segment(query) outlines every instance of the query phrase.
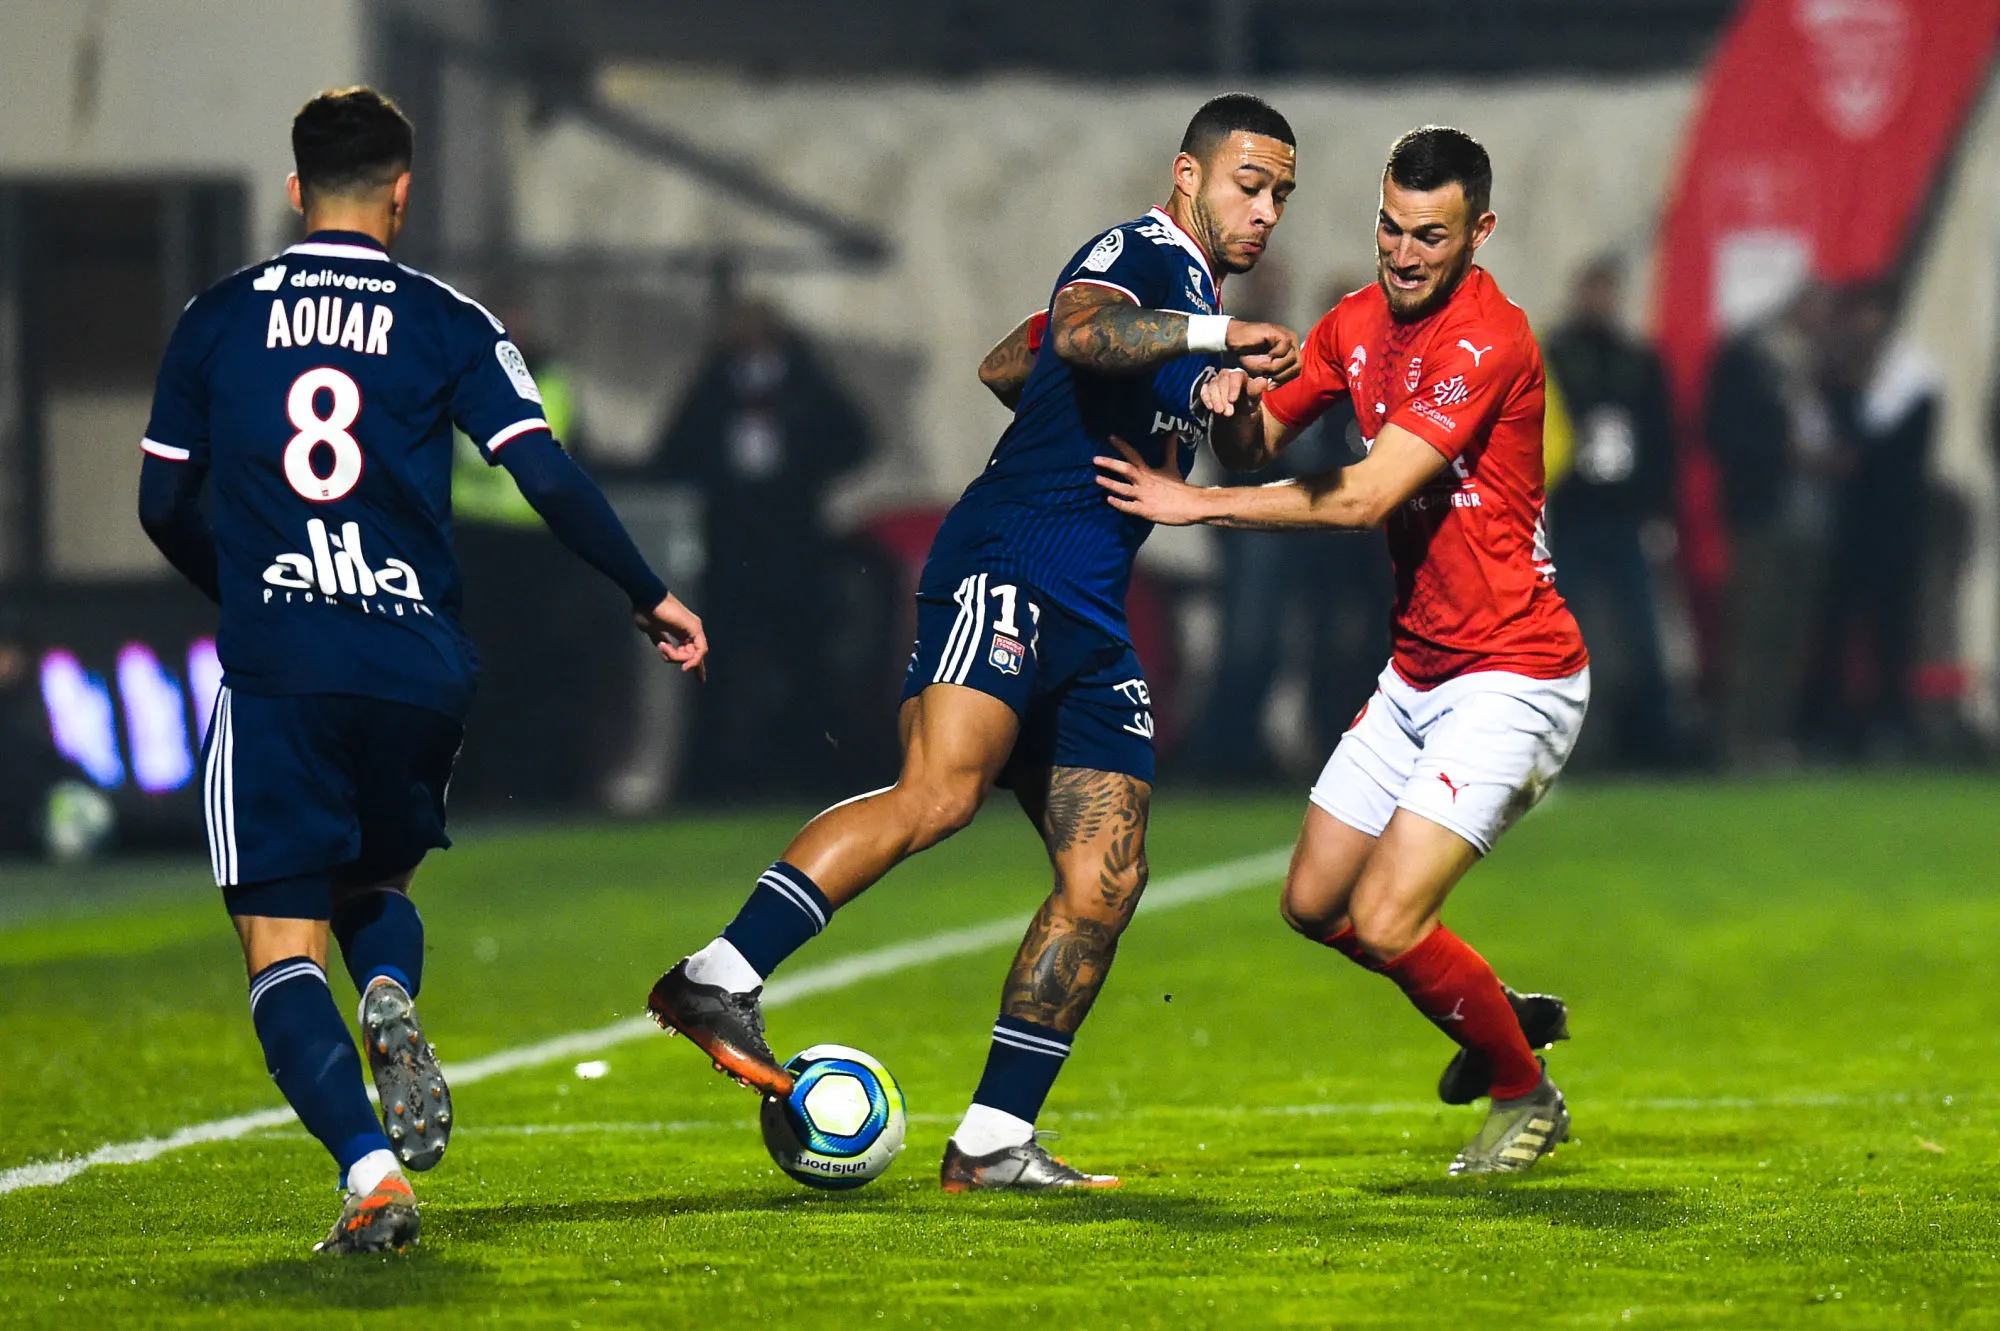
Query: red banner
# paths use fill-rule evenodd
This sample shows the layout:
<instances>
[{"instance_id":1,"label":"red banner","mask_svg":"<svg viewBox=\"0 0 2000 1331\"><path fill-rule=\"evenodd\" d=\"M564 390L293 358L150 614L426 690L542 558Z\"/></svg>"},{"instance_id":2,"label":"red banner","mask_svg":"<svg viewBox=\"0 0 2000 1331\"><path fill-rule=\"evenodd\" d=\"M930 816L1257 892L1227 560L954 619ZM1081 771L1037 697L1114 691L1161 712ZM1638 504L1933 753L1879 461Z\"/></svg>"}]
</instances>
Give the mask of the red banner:
<instances>
[{"instance_id":1,"label":"red banner","mask_svg":"<svg viewBox=\"0 0 2000 1331\"><path fill-rule=\"evenodd\" d=\"M1710 358L1717 341L1769 314L1809 278L1842 283L1893 274L1984 81L2000 32L2000 0L1747 0L1714 55L1662 222L1655 303L1658 342L1691 447L1687 450L1682 501L1684 556L1698 601L1709 602L1728 565L1716 507L1716 476L1696 429Z\"/></svg>"}]
</instances>

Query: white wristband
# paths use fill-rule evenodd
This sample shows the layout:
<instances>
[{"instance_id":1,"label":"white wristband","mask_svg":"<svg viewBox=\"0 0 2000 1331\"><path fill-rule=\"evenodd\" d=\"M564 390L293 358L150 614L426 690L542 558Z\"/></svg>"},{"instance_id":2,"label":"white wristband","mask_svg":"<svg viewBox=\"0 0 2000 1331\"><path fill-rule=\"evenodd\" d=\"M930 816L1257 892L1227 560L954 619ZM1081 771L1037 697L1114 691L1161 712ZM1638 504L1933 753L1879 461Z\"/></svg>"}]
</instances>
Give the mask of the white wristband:
<instances>
[{"instance_id":1,"label":"white wristband","mask_svg":"<svg viewBox=\"0 0 2000 1331\"><path fill-rule=\"evenodd\" d=\"M1232 317L1225 315L1206 315L1196 314L1188 316L1187 347L1190 353L1220 353L1227 350L1227 329Z\"/></svg>"}]
</instances>

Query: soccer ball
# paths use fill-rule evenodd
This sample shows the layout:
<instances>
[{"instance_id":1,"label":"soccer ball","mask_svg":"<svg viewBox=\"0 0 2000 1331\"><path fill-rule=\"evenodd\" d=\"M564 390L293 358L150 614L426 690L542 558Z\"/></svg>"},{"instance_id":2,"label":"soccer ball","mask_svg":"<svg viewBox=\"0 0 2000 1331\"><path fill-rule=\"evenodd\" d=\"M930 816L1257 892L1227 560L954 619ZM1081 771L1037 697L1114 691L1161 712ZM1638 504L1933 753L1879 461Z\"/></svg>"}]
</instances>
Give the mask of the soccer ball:
<instances>
[{"instance_id":1,"label":"soccer ball","mask_svg":"<svg viewBox=\"0 0 2000 1331\"><path fill-rule=\"evenodd\" d=\"M764 1142L777 1165L792 1178L811 1187L836 1190L854 1189L883 1174L903 1148L906 1129L906 1110L901 1089L886 1068L865 1052L837 1044L820 1044L795 1055L784 1066L795 1078L795 1089L786 1097L766 1096L760 1113Z\"/></svg>"}]
</instances>

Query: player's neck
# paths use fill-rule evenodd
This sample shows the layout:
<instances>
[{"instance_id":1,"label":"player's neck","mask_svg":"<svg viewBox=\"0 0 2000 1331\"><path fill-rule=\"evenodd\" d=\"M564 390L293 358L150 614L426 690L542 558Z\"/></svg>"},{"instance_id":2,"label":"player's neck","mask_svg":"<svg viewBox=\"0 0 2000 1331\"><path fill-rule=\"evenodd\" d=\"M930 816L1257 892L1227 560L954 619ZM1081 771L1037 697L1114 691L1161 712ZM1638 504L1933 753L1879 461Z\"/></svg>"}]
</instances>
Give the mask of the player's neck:
<instances>
[{"instance_id":1,"label":"player's neck","mask_svg":"<svg viewBox=\"0 0 2000 1331\"><path fill-rule=\"evenodd\" d=\"M1224 273L1220 258L1212 249L1212 238L1204 233L1205 229L1198 222L1192 200L1176 189L1161 208L1173 221L1203 252L1209 269L1218 282Z\"/></svg>"},{"instance_id":2,"label":"player's neck","mask_svg":"<svg viewBox=\"0 0 2000 1331\"><path fill-rule=\"evenodd\" d=\"M329 203L311 208L305 213L305 230L307 235L328 231L339 231L367 236L385 249L390 247L394 235L392 215L380 207L347 205Z\"/></svg>"}]
</instances>

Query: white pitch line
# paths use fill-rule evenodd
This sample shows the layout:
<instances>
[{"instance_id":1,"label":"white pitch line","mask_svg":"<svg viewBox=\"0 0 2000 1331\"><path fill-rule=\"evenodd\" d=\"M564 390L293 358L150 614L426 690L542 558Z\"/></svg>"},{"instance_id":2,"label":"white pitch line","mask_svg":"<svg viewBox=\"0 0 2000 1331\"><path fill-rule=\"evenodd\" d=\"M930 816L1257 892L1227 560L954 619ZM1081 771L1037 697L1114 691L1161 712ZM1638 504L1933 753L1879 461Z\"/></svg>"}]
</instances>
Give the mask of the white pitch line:
<instances>
[{"instance_id":1,"label":"white pitch line","mask_svg":"<svg viewBox=\"0 0 2000 1331\"><path fill-rule=\"evenodd\" d=\"M1016 918L973 926L868 951L772 981L765 989L763 1005L773 1007L892 973L1017 942L1025 925ZM25 1188L57 1186L97 1165L142 1163L190 1146L233 1139L295 1121L289 1106L184 1127L166 1136L104 1145L85 1155L23 1165L0 1172L0 1195ZM459 1088L499 1075L606 1049L659 1031L651 1019L639 1016L445 1066L448 1083ZM1290 848L1280 848L1169 877L1151 886L1142 899L1141 912L1155 912L1198 902L1279 879L1289 863Z\"/></svg>"},{"instance_id":2,"label":"white pitch line","mask_svg":"<svg viewBox=\"0 0 2000 1331\"><path fill-rule=\"evenodd\" d=\"M1444 1105L1434 1101L1359 1102L1324 1101L1295 1104L1248 1106L1200 1106L1146 1105L1110 1111L1062 1111L1048 1117L1057 1124L1166 1118L1225 1119L1352 1117L1414 1117L1447 1113L1470 1114L1471 1109ZM1816 1093L1755 1097L1727 1096L1703 1098L1668 1097L1590 1100L1587 1107L1594 1113L1715 1112L1842 1107L1863 1104L1913 1104L1929 1099L1951 1100L1964 1097ZM464 1128L459 1135L471 1138L588 1135L644 1135L743 1130L744 1120L582 1121L559 1123L493 1124ZM288 1118L287 1122L257 1133L256 1140L303 1139L305 1130ZM962 1114L908 1113L909 1123L926 1126L958 1124Z\"/></svg>"}]
</instances>

